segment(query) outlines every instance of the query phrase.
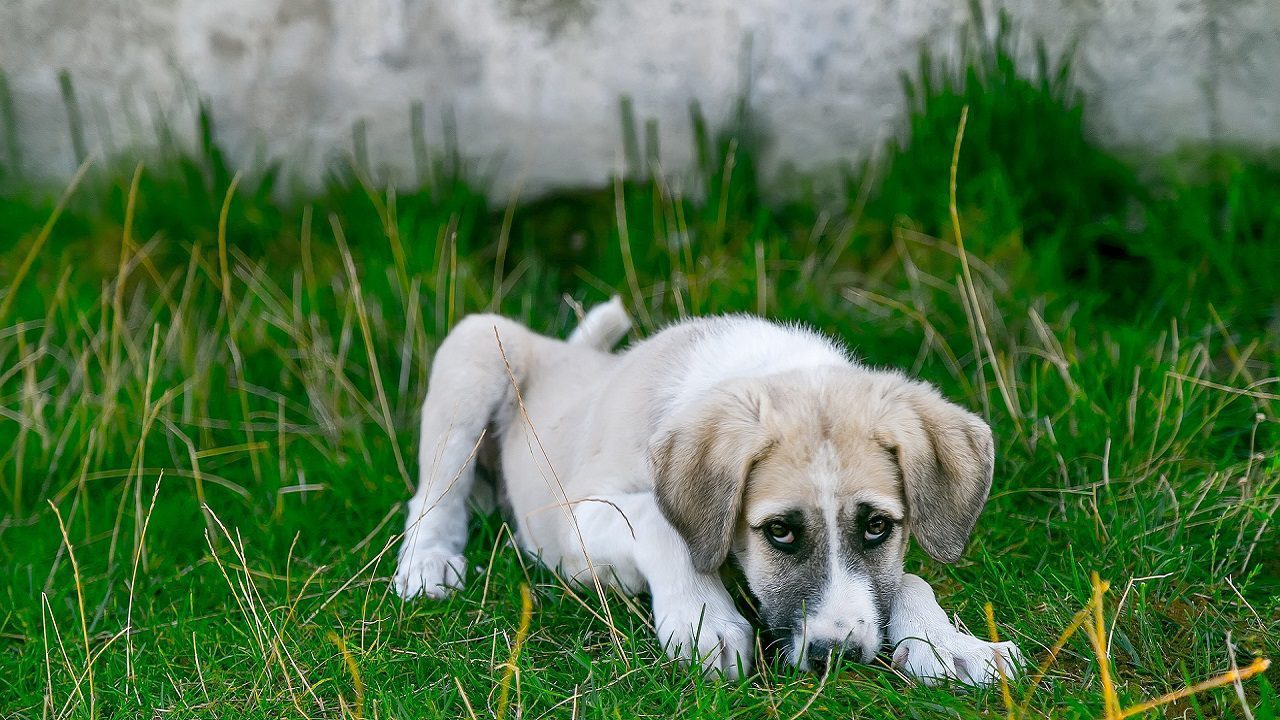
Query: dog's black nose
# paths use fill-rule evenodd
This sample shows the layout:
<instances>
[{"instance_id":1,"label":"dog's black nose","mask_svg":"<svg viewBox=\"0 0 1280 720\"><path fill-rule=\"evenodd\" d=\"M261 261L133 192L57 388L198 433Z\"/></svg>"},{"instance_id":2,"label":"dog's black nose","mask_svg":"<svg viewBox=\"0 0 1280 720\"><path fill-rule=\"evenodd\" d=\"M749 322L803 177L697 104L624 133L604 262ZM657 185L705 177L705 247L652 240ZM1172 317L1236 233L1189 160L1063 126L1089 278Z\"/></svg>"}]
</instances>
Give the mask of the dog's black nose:
<instances>
[{"instance_id":1,"label":"dog's black nose","mask_svg":"<svg viewBox=\"0 0 1280 720\"><path fill-rule=\"evenodd\" d=\"M828 664L835 661L838 651L835 642L828 640L822 641L813 641L808 644L806 654L809 664L814 672L822 673L826 671Z\"/></svg>"}]
</instances>

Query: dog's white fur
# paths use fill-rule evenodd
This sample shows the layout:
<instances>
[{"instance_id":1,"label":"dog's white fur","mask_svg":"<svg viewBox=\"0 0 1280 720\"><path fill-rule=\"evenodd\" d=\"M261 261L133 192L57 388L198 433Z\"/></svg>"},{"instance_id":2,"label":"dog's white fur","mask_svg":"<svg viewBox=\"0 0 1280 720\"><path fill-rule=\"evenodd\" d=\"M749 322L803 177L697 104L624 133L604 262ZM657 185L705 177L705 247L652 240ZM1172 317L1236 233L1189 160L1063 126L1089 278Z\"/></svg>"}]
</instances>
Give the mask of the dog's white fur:
<instances>
[{"instance_id":1,"label":"dog's white fur","mask_svg":"<svg viewBox=\"0 0 1280 720\"><path fill-rule=\"evenodd\" d=\"M408 517L393 586L401 597L444 597L466 579L467 500L476 486L476 459L485 443L495 443L500 458L502 503L515 525L518 545L579 583L599 581L631 593L650 592L657 635L671 656L734 677L751 669L755 637L717 573L698 571L688 543L667 518L656 496L650 446L692 419L719 385L743 379L858 368L838 345L815 333L744 316L680 323L618 355L607 352L630 330L630 321L617 298L590 311L568 342L547 338L499 315L474 315L461 321L436 353L424 406L419 456L421 484L408 504ZM869 661L884 625L898 666L927 683L947 679L985 685L996 679L995 657L1011 673L1020 656L1012 643L990 644L953 629L926 582L907 574L892 601L889 618L880 618L868 589L870 578L836 565L833 552L830 584L806 619L805 634L846 639ZM879 497L879 501L904 512L902 497ZM807 667L802 642L789 659ZM880 383L906 382L900 376L886 374Z\"/></svg>"}]
</instances>

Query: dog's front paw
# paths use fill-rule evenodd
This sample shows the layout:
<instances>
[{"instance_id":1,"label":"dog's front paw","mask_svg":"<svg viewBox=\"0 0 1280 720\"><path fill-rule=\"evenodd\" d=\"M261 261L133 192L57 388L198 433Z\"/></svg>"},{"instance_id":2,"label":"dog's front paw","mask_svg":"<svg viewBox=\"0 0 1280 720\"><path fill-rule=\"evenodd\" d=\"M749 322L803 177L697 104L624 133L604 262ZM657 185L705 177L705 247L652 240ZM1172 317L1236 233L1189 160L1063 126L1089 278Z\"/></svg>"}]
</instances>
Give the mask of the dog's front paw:
<instances>
[{"instance_id":1,"label":"dog's front paw","mask_svg":"<svg viewBox=\"0 0 1280 720\"><path fill-rule=\"evenodd\" d=\"M904 639L898 644L893 653L893 664L926 685L940 684L949 680L972 686L989 686L998 682L1002 672L1008 678L1015 677L1020 671L1023 661L1021 652L1012 641L992 643L953 630L945 633L931 633L928 640L913 637Z\"/></svg>"},{"instance_id":2,"label":"dog's front paw","mask_svg":"<svg viewBox=\"0 0 1280 720\"><path fill-rule=\"evenodd\" d=\"M718 671L727 679L734 680L750 672L754 651L754 632L750 624L731 604L726 607L719 604L703 604L687 601L661 610L655 607L655 623L658 636L669 657L691 665L698 664L706 675Z\"/></svg>"},{"instance_id":3,"label":"dog's front paw","mask_svg":"<svg viewBox=\"0 0 1280 720\"><path fill-rule=\"evenodd\" d=\"M467 565L465 559L461 554L426 548L406 548L401 552L393 582L396 592L402 599L409 600L420 595L434 599L444 598L453 591L462 587Z\"/></svg>"}]
</instances>

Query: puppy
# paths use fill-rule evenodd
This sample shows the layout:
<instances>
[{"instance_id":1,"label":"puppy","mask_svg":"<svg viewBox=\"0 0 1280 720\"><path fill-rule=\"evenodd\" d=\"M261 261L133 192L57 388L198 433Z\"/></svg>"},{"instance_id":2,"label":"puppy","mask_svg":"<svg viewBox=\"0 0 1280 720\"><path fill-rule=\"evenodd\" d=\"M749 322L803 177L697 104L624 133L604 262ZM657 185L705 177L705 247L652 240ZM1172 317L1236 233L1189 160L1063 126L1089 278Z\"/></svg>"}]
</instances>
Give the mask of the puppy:
<instances>
[{"instance_id":1,"label":"puppy","mask_svg":"<svg viewBox=\"0 0 1280 720\"><path fill-rule=\"evenodd\" d=\"M394 585L400 597L443 597L465 580L469 496L476 487L476 458L497 455L500 499L515 529L518 545L578 583L599 583L651 596L656 634L670 656L732 678L751 671L755 631L738 611L720 575L728 563L740 569L769 635L781 638L788 663L819 671L836 656L868 663L888 642L896 665L920 680L988 684L1017 667L1021 658L1013 643L991 644L955 630L925 581L902 571L909 535L935 560L957 561L989 494L994 454L991 430L979 417L945 400L928 384L856 364L837 343L810 330L741 315L678 322L619 355L608 352L631 327L618 298L591 311L567 342L540 335L495 314L468 316L448 335L435 356L422 415L419 487L411 500Z\"/></svg>"}]
</instances>

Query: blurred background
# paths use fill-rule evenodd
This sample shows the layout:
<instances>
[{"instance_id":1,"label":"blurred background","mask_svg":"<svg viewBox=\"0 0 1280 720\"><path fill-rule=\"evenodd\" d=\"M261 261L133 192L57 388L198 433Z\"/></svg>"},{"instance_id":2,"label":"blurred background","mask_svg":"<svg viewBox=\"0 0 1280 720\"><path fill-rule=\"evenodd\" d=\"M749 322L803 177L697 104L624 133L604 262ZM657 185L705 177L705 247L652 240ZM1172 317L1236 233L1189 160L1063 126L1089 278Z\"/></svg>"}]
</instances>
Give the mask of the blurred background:
<instances>
[{"instance_id":1,"label":"blurred background","mask_svg":"<svg viewBox=\"0 0 1280 720\"><path fill-rule=\"evenodd\" d=\"M901 136L910 105L901 81L920 81L922 50L933 67L996 41L1001 11L1019 27L1008 48L1024 74L1059 73L1062 57L1071 58L1071 86L1088 98L1087 134L1110 150L1150 160L1185 147L1273 148L1280 140L1280 82L1280 9L1271 0L1191 0L998 2L934 0L815 4L771 0L729 1L480 0L464 4L417 0L216 2L173 0L12 0L0 8L0 65L7 77L4 93L5 166L36 181L65 181L91 149L110 155L153 148L170 140L192 146L202 102L213 116L217 141L237 170L278 163L287 183L314 190L353 156L378 184L419 185L428 171L422 155L457 151L487 177L490 195L503 201L516 187L533 197L560 189L605 184L625 166L625 135L649 141L646 157L678 177L695 164L693 102L713 128L725 126L744 103L761 142L756 158L771 189L786 194L796 181L787 172L829 176L882 154L886 140Z\"/></svg>"},{"instance_id":2,"label":"blurred background","mask_svg":"<svg viewBox=\"0 0 1280 720\"><path fill-rule=\"evenodd\" d=\"M228 242L234 247L289 253L274 237L298 234L300 207L394 188L411 205L466 226L456 236L418 227L406 244L438 258L437 236L497 258L497 236L504 226L503 261L528 256L548 261L567 277L600 263L620 269L615 183L676 202L693 201L748 234L771 223L811 228L820 216L857 265L880 253L903 227L941 236L949 227L948 180L960 110L971 107L957 201L984 254L1014 239L1023 262L1126 297L1155 282L1185 283L1190 266L1218 276L1216 290L1267 305L1273 298L1275 166L1280 137L1280 6L1267 0L987 2L874 2L822 7L784 2L598 2L594 0L496 0L464 4L381 0L355 5L316 0L240 3L121 0L60 4L15 0L0 8L0 189L7 199L9 237L34 228L82 165L87 174L69 209L122 223L124 206L104 198L125 191L136 162L148 163L143 183L160 185L136 205L142 227L167 223L181 237L215 216L233 176L260 207L230 207ZM642 259L670 256L668 233L660 213L647 212L636 251ZM713 247L732 250L734 228L719 223ZM558 289L577 296L579 281L566 279Z\"/></svg>"}]
</instances>

